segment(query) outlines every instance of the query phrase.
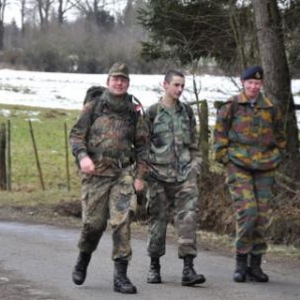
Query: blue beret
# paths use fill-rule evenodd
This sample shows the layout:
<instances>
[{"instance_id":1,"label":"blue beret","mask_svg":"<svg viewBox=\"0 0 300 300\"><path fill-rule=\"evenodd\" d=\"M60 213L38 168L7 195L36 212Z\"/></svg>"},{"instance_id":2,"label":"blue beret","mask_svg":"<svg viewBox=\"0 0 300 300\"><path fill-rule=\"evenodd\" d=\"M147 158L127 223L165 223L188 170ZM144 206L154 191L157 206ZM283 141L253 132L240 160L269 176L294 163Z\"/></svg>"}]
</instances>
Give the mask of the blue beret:
<instances>
[{"instance_id":1,"label":"blue beret","mask_svg":"<svg viewBox=\"0 0 300 300\"><path fill-rule=\"evenodd\" d=\"M241 77L242 80L253 79L262 80L263 78L263 69L259 66L253 66L244 70Z\"/></svg>"}]
</instances>

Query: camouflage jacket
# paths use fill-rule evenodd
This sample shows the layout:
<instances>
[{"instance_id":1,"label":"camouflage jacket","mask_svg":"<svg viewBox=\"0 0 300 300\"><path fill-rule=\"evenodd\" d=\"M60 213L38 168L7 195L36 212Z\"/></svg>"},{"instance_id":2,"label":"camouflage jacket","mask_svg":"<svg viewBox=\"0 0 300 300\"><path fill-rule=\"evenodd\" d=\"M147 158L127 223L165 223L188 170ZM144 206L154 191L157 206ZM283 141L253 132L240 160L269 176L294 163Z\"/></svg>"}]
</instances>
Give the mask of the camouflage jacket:
<instances>
[{"instance_id":1,"label":"camouflage jacket","mask_svg":"<svg viewBox=\"0 0 300 300\"><path fill-rule=\"evenodd\" d=\"M214 157L218 162L223 163L230 161L239 166L252 170L271 170L277 167L281 160L281 153L285 150L286 142L281 113L277 106L274 106L271 100L260 94L256 102L251 104L243 92L237 96L237 101L234 96L222 106L218 112L214 132ZM236 109L232 110L233 100L237 102Z\"/></svg>"},{"instance_id":2,"label":"camouflage jacket","mask_svg":"<svg viewBox=\"0 0 300 300\"><path fill-rule=\"evenodd\" d=\"M70 132L70 144L73 155L79 159L88 154L95 164L97 175L104 176L114 176L119 175L122 169L136 162L137 168L137 178L143 178L147 172L147 148L149 137L145 123L143 118L139 112L135 111L137 107L130 101L127 93L121 102L116 102L116 99L106 90L101 97L101 99L97 98L85 104L77 121ZM103 101L102 105L96 105L96 101Z\"/></svg>"},{"instance_id":3,"label":"camouflage jacket","mask_svg":"<svg viewBox=\"0 0 300 300\"><path fill-rule=\"evenodd\" d=\"M149 162L150 168L149 173L150 177L166 182L181 182L185 180L192 169L193 169L199 174L201 170L202 158L201 154L197 146L196 123L194 115L191 108L189 106L178 101L173 115L159 103L153 105L147 109L145 118L150 134L150 139ZM157 110L154 118L152 121L151 112L153 108ZM188 113L187 109L192 111Z\"/></svg>"}]
</instances>

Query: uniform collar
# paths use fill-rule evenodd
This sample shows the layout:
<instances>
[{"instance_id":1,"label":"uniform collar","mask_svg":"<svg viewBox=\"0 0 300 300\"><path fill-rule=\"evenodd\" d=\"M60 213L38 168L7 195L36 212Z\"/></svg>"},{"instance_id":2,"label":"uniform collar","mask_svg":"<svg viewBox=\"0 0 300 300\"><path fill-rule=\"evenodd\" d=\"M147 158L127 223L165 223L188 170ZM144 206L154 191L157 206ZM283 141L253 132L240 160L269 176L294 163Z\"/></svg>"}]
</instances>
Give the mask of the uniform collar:
<instances>
[{"instance_id":1,"label":"uniform collar","mask_svg":"<svg viewBox=\"0 0 300 300\"><path fill-rule=\"evenodd\" d=\"M176 111L181 111L183 108L183 103L179 100L177 100L175 106L174 106ZM165 111L166 109L165 105L164 107L162 103L162 99L161 97L158 103L159 107L158 106L159 111Z\"/></svg>"},{"instance_id":2,"label":"uniform collar","mask_svg":"<svg viewBox=\"0 0 300 300\"><path fill-rule=\"evenodd\" d=\"M274 106L272 102L269 98L265 97L264 97L262 93L259 93L258 98L257 96L256 103L255 101L257 107L263 107L261 108L270 107ZM238 96L238 103L244 104L249 103L249 99L248 98L245 94L244 92L239 95Z\"/></svg>"}]
</instances>

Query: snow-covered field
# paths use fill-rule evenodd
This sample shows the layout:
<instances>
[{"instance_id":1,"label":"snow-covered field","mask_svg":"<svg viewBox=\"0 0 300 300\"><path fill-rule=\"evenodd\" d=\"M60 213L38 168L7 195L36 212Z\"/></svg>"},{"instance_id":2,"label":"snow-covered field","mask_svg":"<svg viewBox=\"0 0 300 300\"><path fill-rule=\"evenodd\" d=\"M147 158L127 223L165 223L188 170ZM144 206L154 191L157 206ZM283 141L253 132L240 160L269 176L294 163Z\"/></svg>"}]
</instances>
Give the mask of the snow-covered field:
<instances>
[{"instance_id":1,"label":"snow-covered field","mask_svg":"<svg viewBox=\"0 0 300 300\"><path fill-rule=\"evenodd\" d=\"M63 73L53 73L22 71L18 71L3 69L0 72L0 103L32 106L37 107L44 107L62 109L80 109L87 89L91 86L96 85L106 85L107 74L85 74ZM240 84L238 78L233 79L228 77L205 75L197 76L197 82L199 90L199 99L207 99L210 111L210 125L214 123L215 110L212 103L216 100L224 101L237 92ZM162 87L163 75L130 75L131 79L129 93L134 94L142 103L146 107L158 100L162 92ZM195 97L192 91L192 80L191 76L187 76L186 81L186 88L183 94L182 99L186 101L194 101ZM295 95L295 102L300 104L300 80L293 80L292 85L292 90ZM300 110L297 115L299 126L300 128Z\"/></svg>"}]
</instances>

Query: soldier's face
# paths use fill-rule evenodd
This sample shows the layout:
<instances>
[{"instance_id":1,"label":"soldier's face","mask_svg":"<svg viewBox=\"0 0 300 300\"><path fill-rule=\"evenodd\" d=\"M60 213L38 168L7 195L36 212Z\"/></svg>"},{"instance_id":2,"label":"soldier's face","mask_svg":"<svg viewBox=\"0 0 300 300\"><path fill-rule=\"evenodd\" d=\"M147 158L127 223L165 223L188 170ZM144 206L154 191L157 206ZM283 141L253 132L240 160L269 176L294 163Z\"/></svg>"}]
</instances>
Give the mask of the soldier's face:
<instances>
[{"instance_id":1,"label":"soldier's face","mask_svg":"<svg viewBox=\"0 0 300 300\"><path fill-rule=\"evenodd\" d=\"M263 84L262 80L253 79L249 79L247 80L243 80L242 82L244 89L244 91L247 97L253 99L257 97L263 85Z\"/></svg>"},{"instance_id":2,"label":"soldier's face","mask_svg":"<svg viewBox=\"0 0 300 300\"><path fill-rule=\"evenodd\" d=\"M127 91L129 87L129 79L122 76L110 76L107 81L107 86L110 93L117 96L124 95Z\"/></svg>"},{"instance_id":3,"label":"soldier's face","mask_svg":"<svg viewBox=\"0 0 300 300\"><path fill-rule=\"evenodd\" d=\"M179 76L173 76L170 82L165 81L163 82L163 86L166 95L175 100L179 99L184 89L185 81L185 79Z\"/></svg>"}]
</instances>

